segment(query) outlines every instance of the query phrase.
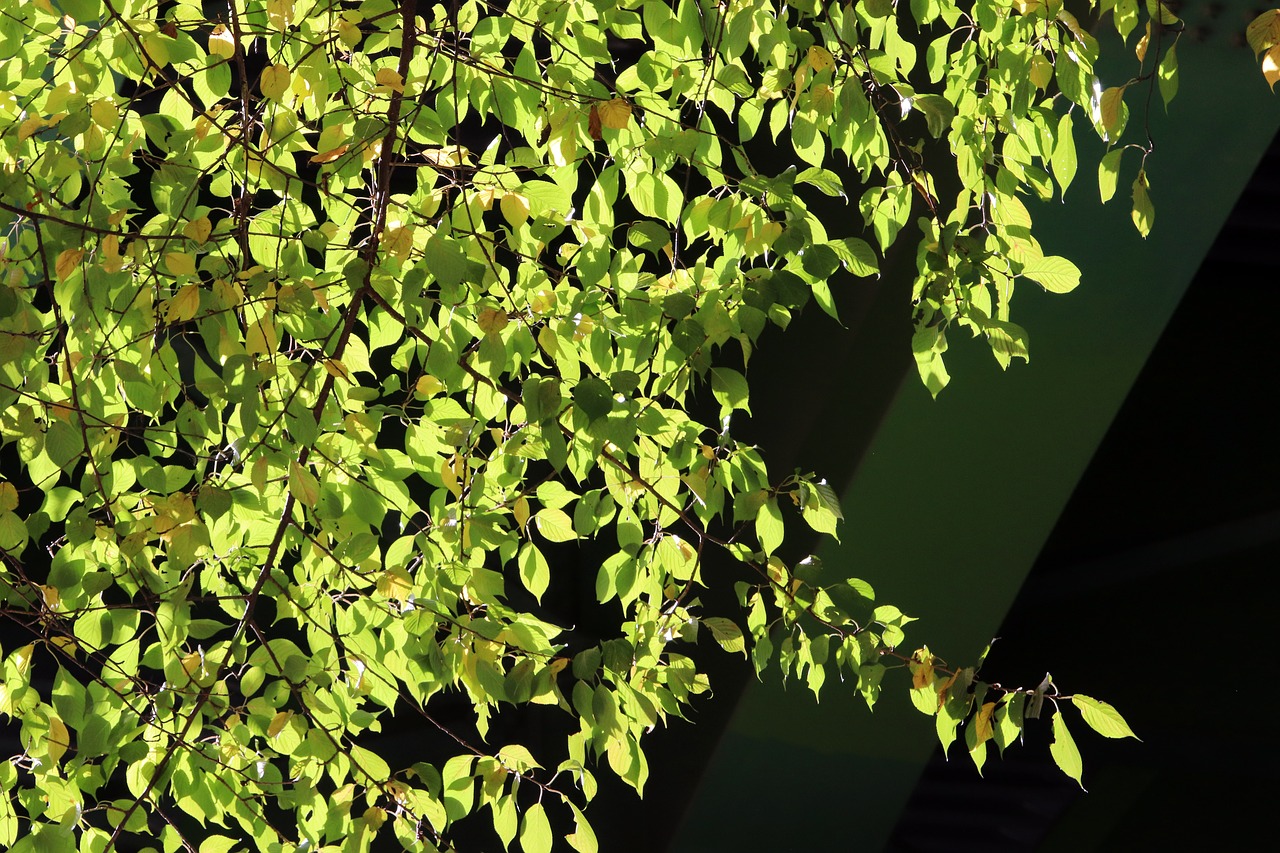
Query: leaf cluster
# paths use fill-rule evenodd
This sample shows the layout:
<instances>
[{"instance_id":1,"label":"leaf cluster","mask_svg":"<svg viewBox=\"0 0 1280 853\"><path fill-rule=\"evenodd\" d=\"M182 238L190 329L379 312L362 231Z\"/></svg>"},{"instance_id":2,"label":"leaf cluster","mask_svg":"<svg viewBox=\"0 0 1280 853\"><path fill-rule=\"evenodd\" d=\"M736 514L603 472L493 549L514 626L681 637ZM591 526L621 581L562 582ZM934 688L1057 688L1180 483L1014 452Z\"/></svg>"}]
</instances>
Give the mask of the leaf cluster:
<instances>
[{"instance_id":1,"label":"leaf cluster","mask_svg":"<svg viewBox=\"0 0 1280 853\"><path fill-rule=\"evenodd\" d=\"M1116 145L1127 121L1126 90L1156 84L1167 102L1176 88L1175 23L1157 1L1137 50L1140 75L1120 88L1094 85L1097 41L1060 2L638 2L236 0L216 10L190 0L0 0L0 432L6 458L0 489L0 609L18 638L0 656L0 707L23 749L0 767L0 843L22 850L105 852L144 839L173 850L363 848L386 836L408 850L448 849L461 825L486 821L504 846L545 852L561 834L577 851L596 849L585 811L604 767L641 792L650 774L641 741L709 690L700 638L820 689L838 679L873 702L910 619L856 579L823 582L812 537L837 533L838 496L815 474L778 475L730 425L751 406L747 370L762 333L812 303L836 317L839 288L876 274L905 234L916 244L914 355L931 392L945 386L947 335L958 326L986 339L1001 366L1028 357L1027 332L1009 318L1015 285L1067 293L1080 271L1040 247L1025 200L1060 197L1076 175L1075 124L1087 123ZM1028 691L1010 690L990 704L976 675L946 674L920 652L910 665L922 709L937 715L944 744L971 711L971 754L1016 735ZM536 705L569 725L558 753L489 742L503 718ZM378 742L383 727L408 716L446 746L406 756ZM710 612L698 600L718 559L730 565L742 611ZM1104 734L1127 730L1110 707L1076 695L1087 722ZM572 551L605 554L585 574L586 606L573 606ZM1142 15L1133 1L1101 2L1125 38ZM1134 184L1134 218L1144 235L1152 217L1144 167ZM1078 779L1067 736L1055 714L1055 758ZM1108 194L1128 145L1104 157L1100 184ZM596 636L576 627L603 608L618 618ZM467 708L461 723L440 715L452 696Z\"/></svg>"}]
</instances>

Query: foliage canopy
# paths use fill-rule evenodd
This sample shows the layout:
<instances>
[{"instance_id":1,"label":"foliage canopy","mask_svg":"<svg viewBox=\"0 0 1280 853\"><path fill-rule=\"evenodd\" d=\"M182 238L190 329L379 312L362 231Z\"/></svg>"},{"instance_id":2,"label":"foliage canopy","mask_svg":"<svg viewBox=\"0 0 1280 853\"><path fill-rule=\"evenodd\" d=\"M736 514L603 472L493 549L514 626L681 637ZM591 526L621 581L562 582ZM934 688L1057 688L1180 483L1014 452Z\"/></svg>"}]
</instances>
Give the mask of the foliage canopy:
<instances>
[{"instance_id":1,"label":"foliage canopy","mask_svg":"<svg viewBox=\"0 0 1280 853\"><path fill-rule=\"evenodd\" d=\"M750 404L745 368L766 325L785 325L809 301L835 316L834 277L876 275L888 251L915 252L913 353L931 392L945 387L947 337L962 329L986 340L1002 367L1028 356L1026 332L1009 318L1015 287L1066 293L1080 281L1076 266L1041 249L1024 199L1065 194L1078 172L1075 135L1090 128L1111 146L1098 169L1103 199L1115 193L1123 156L1142 161L1131 189L1134 225L1145 236L1154 216L1145 164L1151 140L1124 141L1130 105L1175 97L1180 22L1161 2L1089 2L1135 49L1137 73L1121 86L1097 84L1098 41L1060 1L745 2L606 0L421 3L384 0L234 0L226 5L136 0L0 0L0 204L9 222L0 246L0 432L7 454L0 494L0 605L18 643L0 653L0 709L18 733L22 753L0 764L0 845L98 853L152 838L165 850L364 848L381 835L411 850L448 849L456 824L488 820L504 845L545 852L563 834L578 851L596 848L585 810L603 766L641 792L648 778L642 735L684 713L709 684L697 665L699 636L818 691L835 677L874 703L888 668L907 670L912 697L949 748L961 727L975 765L1019 739L1025 720L1051 714L1054 760L1077 781L1082 767L1063 712L1071 706L1104 737L1133 735L1114 708L1083 695L993 686L921 649L900 655L908 618L859 578L822 582L816 560L788 560L804 529L836 535L839 497L815 474L778 475L729 426ZM546 602L575 581L556 569L568 543L606 542L589 598L618 617L611 635L587 636ZM560 755L486 740L493 720L536 705L570 720ZM393 756L375 738L392 714L414 716L449 739L445 754ZM741 612L704 612L697 594L713 552L734 562ZM1274 16L1248 36L1273 83L1280 30ZM466 731L443 725L432 709L459 692L474 712ZM848 204L858 227L846 235L818 211Z\"/></svg>"}]
</instances>

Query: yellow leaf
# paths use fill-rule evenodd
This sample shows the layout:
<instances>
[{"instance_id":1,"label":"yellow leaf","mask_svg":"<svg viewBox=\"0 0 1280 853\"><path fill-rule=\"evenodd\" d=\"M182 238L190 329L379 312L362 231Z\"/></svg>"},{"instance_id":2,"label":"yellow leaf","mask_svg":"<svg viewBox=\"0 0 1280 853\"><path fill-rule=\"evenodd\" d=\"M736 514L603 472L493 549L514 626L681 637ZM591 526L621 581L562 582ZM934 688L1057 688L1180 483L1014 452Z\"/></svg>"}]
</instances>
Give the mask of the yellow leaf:
<instances>
[{"instance_id":1,"label":"yellow leaf","mask_svg":"<svg viewBox=\"0 0 1280 853\"><path fill-rule=\"evenodd\" d=\"M279 343L278 333L271 315L267 314L250 325L245 338L245 352L250 355L269 355L277 351Z\"/></svg>"},{"instance_id":2,"label":"yellow leaf","mask_svg":"<svg viewBox=\"0 0 1280 853\"><path fill-rule=\"evenodd\" d=\"M170 58L169 44L172 40L158 34L146 34L141 37L141 45L151 69L157 71L169 64Z\"/></svg>"},{"instance_id":3,"label":"yellow leaf","mask_svg":"<svg viewBox=\"0 0 1280 853\"><path fill-rule=\"evenodd\" d=\"M1273 91L1277 81L1280 81L1280 44L1269 48L1262 61L1262 72L1264 77Z\"/></svg>"},{"instance_id":4,"label":"yellow leaf","mask_svg":"<svg viewBox=\"0 0 1280 853\"><path fill-rule=\"evenodd\" d=\"M477 322L481 330L488 335L494 335L501 331L508 323L508 317L506 312L500 309L489 308L482 311L477 319Z\"/></svg>"},{"instance_id":5,"label":"yellow leaf","mask_svg":"<svg viewBox=\"0 0 1280 853\"><path fill-rule=\"evenodd\" d=\"M396 601L407 601L413 592L413 580L403 568L393 568L385 571L380 575L376 584L376 589L378 593Z\"/></svg>"},{"instance_id":6,"label":"yellow leaf","mask_svg":"<svg viewBox=\"0 0 1280 853\"><path fill-rule=\"evenodd\" d=\"M58 589L52 585L32 584L41 591L43 602L47 608L52 609L56 608L60 600L60 593Z\"/></svg>"},{"instance_id":7,"label":"yellow leaf","mask_svg":"<svg viewBox=\"0 0 1280 853\"><path fill-rule=\"evenodd\" d=\"M502 196L499 204L502 215L512 228L518 228L527 221L530 211L530 203L526 197L518 193L509 192Z\"/></svg>"},{"instance_id":8,"label":"yellow leaf","mask_svg":"<svg viewBox=\"0 0 1280 853\"><path fill-rule=\"evenodd\" d=\"M165 323L183 323L192 319L199 307L199 287L194 284L187 284L182 287L174 297L170 299L165 314Z\"/></svg>"},{"instance_id":9,"label":"yellow leaf","mask_svg":"<svg viewBox=\"0 0 1280 853\"><path fill-rule=\"evenodd\" d=\"M833 89L829 86L825 84L818 84L812 89L811 96L811 107L820 115L828 115L833 111L835 102L835 94Z\"/></svg>"},{"instance_id":10,"label":"yellow leaf","mask_svg":"<svg viewBox=\"0 0 1280 853\"><path fill-rule=\"evenodd\" d=\"M329 304L324 286L312 283L312 292L318 306L322 313L328 313L329 309Z\"/></svg>"},{"instance_id":11,"label":"yellow leaf","mask_svg":"<svg viewBox=\"0 0 1280 853\"><path fill-rule=\"evenodd\" d=\"M1151 32L1151 24L1148 20L1144 35L1140 38L1135 47L1135 53L1140 63L1145 61L1146 53L1149 45Z\"/></svg>"},{"instance_id":12,"label":"yellow leaf","mask_svg":"<svg viewBox=\"0 0 1280 853\"><path fill-rule=\"evenodd\" d=\"M516 501L513 507L513 513L519 528L524 531L530 515L530 510L529 503L526 497L520 496Z\"/></svg>"},{"instance_id":13,"label":"yellow leaf","mask_svg":"<svg viewBox=\"0 0 1280 853\"><path fill-rule=\"evenodd\" d=\"M47 745L48 756L53 764L58 764L70 746L70 737L67 727L59 717L51 716L49 720L49 731Z\"/></svg>"},{"instance_id":14,"label":"yellow leaf","mask_svg":"<svg viewBox=\"0 0 1280 853\"><path fill-rule=\"evenodd\" d=\"M1035 55L1032 60L1029 74L1032 82L1038 89L1045 90L1052 79L1054 70L1052 64L1044 57L1040 55Z\"/></svg>"},{"instance_id":15,"label":"yellow leaf","mask_svg":"<svg viewBox=\"0 0 1280 853\"><path fill-rule=\"evenodd\" d=\"M282 64L275 64L263 70L260 81L260 88L263 96L277 101L288 91L291 80L291 73L289 68Z\"/></svg>"},{"instance_id":16,"label":"yellow leaf","mask_svg":"<svg viewBox=\"0 0 1280 853\"><path fill-rule=\"evenodd\" d=\"M625 100L621 98L614 98L609 101L598 104L598 111L602 127L620 130L626 128L632 112L631 105Z\"/></svg>"},{"instance_id":17,"label":"yellow leaf","mask_svg":"<svg viewBox=\"0 0 1280 853\"><path fill-rule=\"evenodd\" d=\"M293 715L293 711L286 710L276 713L267 727L267 737L274 738L286 727Z\"/></svg>"},{"instance_id":18,"label":"yellow leaf","mask_svg":"<svg viewBox=\"0 0 1280 853\"><path fill-rule=\"evenodd\" d=\"M59 253L55 262L55 274L60 281L64 280L74 272L79 266L83 260L84 254L83 250L75 249L66 249Z\"/></svg>"},{"instance_id":19,"label":"yellow leaf","mask_svg":"<svg viewBox=\"0 0 1280 853\"><path fill-rule=\"evenodd\" d=\"M19 141L23 141L39 130L45 128L45 120L40 117L30 117L22 122L19 126L18 133L18 137Z\"/></svg>"},{"instance_id":20,"label":"yellow leaf","mask_svg":"<svg viewBox=\"0 0 1280 853\"><path fill-rule=\"evenodd\" d=\"M212 231L212 227L211 222L207 216L202 216L188 221L183 230L184 235L198 244L202 244L206 242Z\"/></svg>"},{"instance_id":21,"label":"yellow leaf","mask_svg":"<svg viewBox=\"0 0 1280 853\"><path fill-rule=\"evenodd\" d=\"M204 663L202 655L197 652L191 652L181 658L180 663L185 673L189 679L194 680L199 672L200 674L204 667Z\"/></svg>"},{"instance_id":22,"label":"yellow leaf","mask_svg":"<svg viewBox=\"0 0 1280 853\"><path fill-rule=\"evenodd\" d=\"M357 25L358 21L354 22L347 17L351 15L359 16L359 13L349 12L344 12L342 17L337 24L337 31L338 37L347 48L354 48L359 44L363 36Z\"/></svg>"},{"instance_id":23,"label":"yellow leaf","mask_svg":"<svg viewBox=\"0 0 1280 853\"><path fill-rule=\"evenodd\" d=\"M389 229L385 232L382 243L383 250L388 254L403 261L407 259L413 247L415 228L411 226L397 226Z\"/></svg>"},{"instance_id":24,"label":"yellow leaf","mask_svg":"<svg viewBox=\"0 0 1280 853\"><path fill-rule=\"evenodd\" d=\"M0 482L0 511L9 511L15 509L18 504L18 496L16 488L11 482Z\"/></svg>"},{"instance_id":25,"label":"yellow leaf","mask_svg":"<svg viewBox=\"0 0 1280 853\"><path fill-rule=\"evenodd\" d=\"M449 458L442 459L440 463L440 475L444 486L456 497L461 496L461 490L455 466L458 457L455 455Z\"/></svg>"},{"instance_id":26,"label":"yellow leaf","mask_svg":"<svg viewBox=\"0 0 1280 853\"><path fill-rule=\"evenodd\" d=\"M14 651L9 658L19 675L24 675L30 671L35 644L28 644Z\"/></svg>"},{"instance_id":27,"label":"yellow leaf","mask_svg":"<svg viewBox=\"0 0 1280 853\"><path fill-rule=\"evenodd\" d=\"M165 254L165 263L170 273L174 275L195 275L196 271L194 256L188 253L182 252L169 252Z\"/></svg>"},{"instance_id":28,"label":"yellow leaf","mask_svg":"<svg viewBox=\"0 0 1280 853\"><path fill-rule=\"evenodd\" d=\"M322 164L332 162L342 156L350 147L349 143L344 143L336 147L326 151L318 153L310 158L309 162L313 164Z\"/></svg>"},{"instance_id":29,"label":"yellow leaf","mask_svg":"<svg viewBox=\"0 0 1280 853\"><path fill-rule=\"evenodd\" d=\"M267 476L269 463L266 455L259 455L255 460L253 467L251 469L251 482L261 497L264 494L267 483Z\"/></svg>"},{"instance_id":30,"label":"yellow leaf","mask_svg":"<svg viewBox=\"0 0 1280 853\"><path fill-rule=\"evenodd\" d=\"M807 62L814 72L818 73L835 67L835 61L833 55L823 47L815 45L809 48L807 56Z\"/></svg>"},{"instance_id":31,"label":"yellow leaf","mask_svg":"<svg viewBox=\"0 0 1280 853\"><path fill-rule=\"evenodd\" d=\"M319 484L314 475L296 460L291 460L289 471L289 489L294 498L308 507L313 507L317 504L319 496Z\"/></svg>"},{"instance_id":32,"label":"yellow leaf","mask_svg":"<svg viewBox=\"0 0 1280 853\"><path fill-rule=\"evenodd\" d=\"M429 398L439 393L444 387L442 383L435 377L428 374L424 374L418 378L415 384L415 390L417 394L425 398Z\"/></svg>"},{"instance_id":33,"label":"yellow leaf","mask_svg":"<svg viewBox=\"0 0 1280 853\"><path fill-rule=\"evenodd\" d=\"M113 129L119 124L121 120L119 111L110 99L103 98L94 101L90 109L91 119L100 127L106 129Z\"/></svg>"},{"instance_id":34,"label":"yellow leaf","mask_svg":"<svg viewBox=\"0 0 1280 853\"><path fill-rule=\"evenodd\" d=\"M1256 55L1269 50L1280 43L1280 9L1272 9L1261 14L1250 23L1246 29L1246 39Z\"/></svg>"},{"instance_id":35,"label":"yellow leaf","mask_svg":"<svg viewBox=\"0 0 1280 853\"><path fill-rule=\"evenodd\" d=\"M975 716L973 723L975 730L976 742L980 745L993 737L992 718L997 703L989 702L983 705Z\"/></svg>"},{"instance_id":36,"label":"yellow leaf","mask_svg":"<svg viewBox=\"0 0 1280 853\"><path fill-rule=\"evenodd\" d=\"M337 359L329 358L324 360L323 364L327 372L335 378L344 379L351 383L352 379L348 370L341 360Z\"/></svg>"},{"instance_id":37,"label":"yellow leaf","mask_svg":"<svg viewBox=\"0 0 1280 853\"><path fill-rule=\"evenodd\" d=\"M224 24L218 24L212 30L208 38L208 53L225 59L233 58L235 51L235 42L231 32Z\"/></svg>"},{"instance_id":38,"label":"yellow leaf","mask_svg":"<svg viewBox=\"0 0 1280 853\"><path fill-rule=\"evenodd\" d=\"M914 660L909 663L909 668L912 674L912 686L915 690L933 686L933 680L934 668L932 655L926 661Z\"/></svg>"},{"instance_id":39,"label":"yellow leaf","mask_svg":"<svg viewBox=\"0 0 1280 853\"><path fill-rule=\"evenodd\" d=\"M294 10L294 0L268 0L266 5L269 24L278 31L284 31L292 23Z\"/></svg>"},{"instance_id":40,"label":"yellow leaf","mask_svg":"<svg viewBox=\"0 0 1280 853\"><path fill-rule=\"evenodd\" d=\"M1100 99L1100 105L1101 123L1109 139L1114 139L1118 134L1125 87L1110 87L1103 92Z\"/></svg>"},{"instance_id":41,"label":"yellow leaf","mask_svg":"<svg viewBox=\"0 0 1280 853\"><path fill-rule=\"evenodd\" d=\"M375 81L378 86L390 89L399 93L403 93L404 89L404 84L402 76L395 70L390 68L379 68L375 75Z\"/></svg>"}]
</instances>

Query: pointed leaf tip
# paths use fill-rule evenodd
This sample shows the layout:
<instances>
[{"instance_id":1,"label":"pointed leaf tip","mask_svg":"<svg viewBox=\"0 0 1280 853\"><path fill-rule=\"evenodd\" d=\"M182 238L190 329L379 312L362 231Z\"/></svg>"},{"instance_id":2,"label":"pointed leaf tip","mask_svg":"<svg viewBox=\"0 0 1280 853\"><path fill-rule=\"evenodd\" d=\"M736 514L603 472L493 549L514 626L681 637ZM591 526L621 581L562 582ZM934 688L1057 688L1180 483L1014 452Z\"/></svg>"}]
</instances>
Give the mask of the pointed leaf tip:
<instances>
[{"instance_id":1,"label":"pointed leaf tip","mask_svg":"<svg viewBox=\"0 0 1280 853\"><path fill-rule=\"evenodd\" d=\"M1109 704L1081 694L1075 694L1070 698L1086 723L1098 733L1105 737L1112 738L1131 737L1140 741L1117 710Z\"/></svg>"},{"instance_id":2,"label":"pointed leaf tip","mask_svg":"<svg viewBox=\"0 0 1280 853\"><path fill-rule=\"evenodd\" d=\"M1052 718L1053 734L1053 741L1049 749L1055 762L1064 773L1078 783L1082 790L1086 790L1082 783L1082 760L1078 749L1066 725L1064 718L1060 712L1055 711Z\"/></svg>"}]
</instances>

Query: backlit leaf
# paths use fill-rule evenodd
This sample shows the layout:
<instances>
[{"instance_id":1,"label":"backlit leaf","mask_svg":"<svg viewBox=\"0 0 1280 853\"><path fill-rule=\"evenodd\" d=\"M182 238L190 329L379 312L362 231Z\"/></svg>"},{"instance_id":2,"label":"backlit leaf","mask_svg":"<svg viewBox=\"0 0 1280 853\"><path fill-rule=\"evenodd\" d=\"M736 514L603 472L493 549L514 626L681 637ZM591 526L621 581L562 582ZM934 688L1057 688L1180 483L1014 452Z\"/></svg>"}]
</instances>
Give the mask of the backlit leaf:
<instances>
[{"instance_id":1,"label":"backlit leaf","mask_svg":"<svg viewBox=\"0 0 1280 853\"><path fill-rule=\"evenodd\" d=\"M1077 707L1086 723L1097 732L1105 737L1111 738L1136 737L1121 715L1109 704L1081 694L1076 694L1072 696L1072 703Z\"/></svg>"},{"instance_id":2,"label":"backlit leaf","mask_svg":"<svg viewBox=\"0 0 1280 853\"><path fill-rule=\"evenodd\" d=\"M1075 142L1073 132L1072 113L1065 113L1059 120L1055 144L1051 159L1052 168L1061 188L1061 192L1064 196L1077 171L1077 159Z\"/></svg>"},{"instance_id":3,"label":"backlit leaf","mask_svg":"<svg viewBox=\"0 0 1280 853\"><path fill-rule=\"evenodd\" d=\"M319 502L319 484L315 476L303 465L296 461L291 461L289 465L289 489L294 498L306 506L313 507Z\"/></svg>"},{"instance_id":4,"label":"backlit leaf","mask_svg":"<svg viewBox=\"0 0 1280 853\"><path fill-rule=\"evenodd\" d=\"M1082 776L1082 763L1080 753L1066 726L1065 721L1061 713L1055 710L1052 718L1053 740L1050 746L1050 752L1055 762L1061 770L1083 788L1081 780Z\"/></svg>"},{"instance_id":5,"label":"backlit leaf","mask_svg":"<svg viewBox=\"0 0 1280 853\"><path fill-rule=\"evenodd\" d=\"M563 542L575 540L577 536L573 529L572 520L565 512L559 509L545 508L534 514L534 520L539 532L543 537L552 542Z\"/></svg>"},{"instance_id":6,"label":"backlit leaf","mask_svg":"<svg viewBox=\"0 0 1280 853\"><path fill-rule=\"evenodd\" d=\"M548 853L552 850L554 837L543 806L540 802L534 804L527 808L520 822L519 839L522 850L526 853Z\"/></svg>"},{"instance_id":7,"label":"backlit leaf","mask_svg":"<svg viewBox=\"0 0 1280 853\"><path fill-rule=\"evenodd\" d=\"M627 127L631 117L632 109L630 104L624 99L616 97L610 100L599 103L597 107L602 127L608 129L622 130Z\"/></svg>"},{"instance_id":8,"label":"backlit leaf","mask_svg":"<svg viewBox=\"0 0 1280 853\"><path fill-rule=\"evenodd\" d=\"M714 638L727 652L741 652L746 655L744 638L741 629L732 620L722 617L707 617L702 620L702 624L709 630Z\"/></svg>"},{"instance_id":9,"label":"backlit leaf","mask_svg":"<svg viewBox=\"0 0 1280 853\"><path fill-rule=\"evenodd\" d=\"M1132 217L1136 228L1144 239L1148 236L1152 227L1154 218L1154 209L1149 192L1149 184L1144 170L1140 170L1133 184L1133 206Z\"/></svg>"},{"instance_id":10,"label":"backlit leaf","mask_svg":"<svg viewBox=\"0 0 1280 853\"><path fill-rule=\"evenodd\" d=\"M263 69L260 80L260 86L263 96L275 100L280 100L288 90L293 76L288 66L281 64L274 64Z\"/></svg>"},{"instance_id":11,"label":"backlit leaf","mask_svg":"<svg viewBox=\"0 0 1280 853\"><path fill-rule=\"evenodd\" d=\"M1099 188L1101 201L1105 203L1111 199L1116 190L1121 159L1124 148L1117 148L1104 155L1100 162L1099 169Z\"/></svg>"},{"instance_id":12,"label":"backlit leaf","mask_svg":"<svg viewBox=\"0 0 1280 853\"><path fill-rule=\"evenodd\" d=\"M1280 45L1280 9L1271 9L1257 16L1247 27L1245 32L1246 38L1255 55L1268 51L1275 46Z\"/></svg>"},{"instance_id":13,"label":"backlit leaf","mask_svg":"<svg viewBox=\"0 0 1280 853\"><path fill-rule=\"evenodd\" d=\"M1024 276L1040 284L1048 291L1058 293L1065 293L1075 289L1080 283L1080 271L1071 261L1059 256L1045 256L1031 260L1023 269Z\"/></svg>"},{"instance_id":14,"label":"backlit leaf","mask_svg":"<svg viewBox=\"0 0 1280 853\"><path fill-rule=\"evenodd\" d=\"M77 249L69 249L61 251L55 260L55 272L59 280L64 280L70 276L80 265L84 257L84 251Z\"/></svg>"}]
</instances>

